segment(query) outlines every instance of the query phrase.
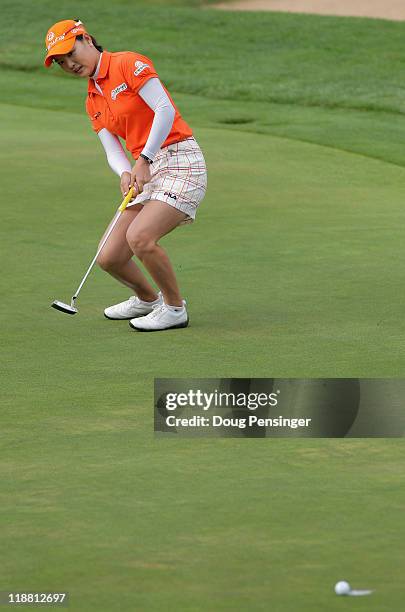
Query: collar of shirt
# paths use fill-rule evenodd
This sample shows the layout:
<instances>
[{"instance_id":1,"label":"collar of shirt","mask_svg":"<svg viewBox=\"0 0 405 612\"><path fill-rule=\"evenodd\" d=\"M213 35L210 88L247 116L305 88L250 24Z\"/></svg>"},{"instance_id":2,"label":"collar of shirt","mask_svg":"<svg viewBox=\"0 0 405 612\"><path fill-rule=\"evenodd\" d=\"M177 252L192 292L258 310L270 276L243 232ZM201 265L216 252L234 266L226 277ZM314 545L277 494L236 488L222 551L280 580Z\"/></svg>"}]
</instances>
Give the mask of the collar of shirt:
<instances>
[{"instance_id":1,"label":"collar of shirt","mask_svg":"<svg viewBox=\"0 0 405 612\"><path fill-rule=\"evenodd\" d=\"M99 58L97 66L95 71L93 75L91 75L91 78L95 79L98 77L100 66L102 60L103 54L103 52L101 52Z\"/></svg>"},{"instance_id":2,"label":"collar of shirt","mask_svg":"<svg viewBox=\"0 0 405 612\"><path fill-rule=\"evenodd\" d=\"M111 53L107 51L103 51L100 56L98 64L95 72L93 76L89 78L88 87L88 92L97 92L96 83L95 85L95 80L99 80L103 78L107 75L109 67L111 57Z\"/></svg>"}]
</instances>

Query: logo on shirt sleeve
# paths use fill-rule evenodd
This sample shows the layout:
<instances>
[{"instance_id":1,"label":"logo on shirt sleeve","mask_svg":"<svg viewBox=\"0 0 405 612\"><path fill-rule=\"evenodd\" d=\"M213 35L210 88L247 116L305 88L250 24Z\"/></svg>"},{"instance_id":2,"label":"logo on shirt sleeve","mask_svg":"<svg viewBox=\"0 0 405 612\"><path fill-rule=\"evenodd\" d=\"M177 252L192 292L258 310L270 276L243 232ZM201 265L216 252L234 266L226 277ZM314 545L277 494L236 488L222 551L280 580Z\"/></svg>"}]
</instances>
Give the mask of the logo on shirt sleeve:
<instances>
[{"instance_id":1,"label":"logo on shirt sleeve","mask_svg":"<svg viewBox=\"0 0 405 612\"><path fill-rule=\"evenodd\" d=\"M138 61L135 62L135 66L136 70L134 71L134 75L137 76L146 68L147 68L151 67L149 65L138 60Z\"/></svg>"}]
</instances>

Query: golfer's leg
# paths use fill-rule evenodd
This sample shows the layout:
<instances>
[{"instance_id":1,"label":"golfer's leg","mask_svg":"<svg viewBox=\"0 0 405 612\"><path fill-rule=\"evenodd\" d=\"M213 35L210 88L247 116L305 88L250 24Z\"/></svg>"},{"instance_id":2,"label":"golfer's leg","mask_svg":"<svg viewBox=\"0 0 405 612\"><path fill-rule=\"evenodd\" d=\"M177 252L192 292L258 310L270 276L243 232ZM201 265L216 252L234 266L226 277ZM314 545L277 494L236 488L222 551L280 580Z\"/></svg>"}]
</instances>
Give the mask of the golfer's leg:
<instances>
[{"instance_id":1,"label":"golfer's leg","mask_svg":"<svg viewBox=\"0 0 405 612\"><path fill-rule=\"evenodd\" d=\"M139 298L145 301L153 301L157 298L157 294L155 290L132 259L134 252L130 249L126 239L126 233L130 225L141 211L143 206L134 206L125 210L121 215L100 254L97 259L98 265L123 284L127 286L137 294ZM108 227L100 242L101 243L109 228Z\"/></svg>"},{"instance_id":2,"label":"golfer's leg","mask_svg":"<svg viewBox=\"0 0 405 612\"><path fill-rule=\"evenodd\" d=\"M143 209L140 213L132 222L128 228L126 235L127 242L135 255L141 260L162 292L165 302L170 305L177 306L183 305L176 278L170 261L165 251L157 242L162 237L174 229L182 221L186 219L187 215L164 202L157 200L150 200L145 204Z\"/></svg>"}]
</instances>

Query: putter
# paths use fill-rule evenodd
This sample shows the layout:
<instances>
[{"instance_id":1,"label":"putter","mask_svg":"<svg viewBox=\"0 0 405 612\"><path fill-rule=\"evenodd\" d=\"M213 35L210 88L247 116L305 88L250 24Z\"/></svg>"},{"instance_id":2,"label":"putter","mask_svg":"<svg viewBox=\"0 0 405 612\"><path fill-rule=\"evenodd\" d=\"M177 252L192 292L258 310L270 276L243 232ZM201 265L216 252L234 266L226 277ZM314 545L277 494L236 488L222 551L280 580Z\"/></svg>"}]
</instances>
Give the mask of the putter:
<instances>
[{"instance_id":1,"label":"putter","mask_svg":"<svg viewBox=\"0 0 405 612\"><path fill-rule=\"evenodd\" d=\"M50 306L64 313L72 315L76 314L78 310L75 303L82 288L94 265L99 255L113 230L120 216L127 206L132 197L133 192L133 188L132 186L119 207L111 224L108 231L98 249L78 288L72 297L70 305L57 300L54 301Z\"/></svg>"}]
</instances>

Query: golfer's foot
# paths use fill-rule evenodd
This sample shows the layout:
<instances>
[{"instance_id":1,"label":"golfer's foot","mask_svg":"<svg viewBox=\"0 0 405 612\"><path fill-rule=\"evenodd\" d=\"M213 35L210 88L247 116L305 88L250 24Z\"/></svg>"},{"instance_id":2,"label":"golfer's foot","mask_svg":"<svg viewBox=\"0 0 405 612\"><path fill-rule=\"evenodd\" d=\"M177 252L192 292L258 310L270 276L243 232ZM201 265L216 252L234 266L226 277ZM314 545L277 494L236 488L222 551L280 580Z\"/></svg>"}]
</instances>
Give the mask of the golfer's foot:
<instances>
[{"instance_id":1,"label":"golfer's foot","mask_svg":"<svg viewBox=\"0 0 405 612\"><path fill-rule=\"evenodd\" d=\"M142 317L152 312L153 308L162 304L164 299L159 291L158 297L155 301L147 302L141 300L136 296L132 296L127 300L118 304L109 307L104 310L104 316L109 319L120 320L124 320L131 319L135 317Z\"/></svg>"},{"instance_id":2,"label":"golfer's foot","mask_svg":"<svg viewBox=\"0 0 405 612\"><path fill-rule=\"evenodd\" d=\"M129 324L132 328L138 331L156 331L170 329L183 328L188 326L189 320L186 308L186 303L183 299L183 307L177 307L169 306L164 303L154 306L153 311L149 314L139 318L135 318L130 321Z\"/></svg>"}]
</instances>

